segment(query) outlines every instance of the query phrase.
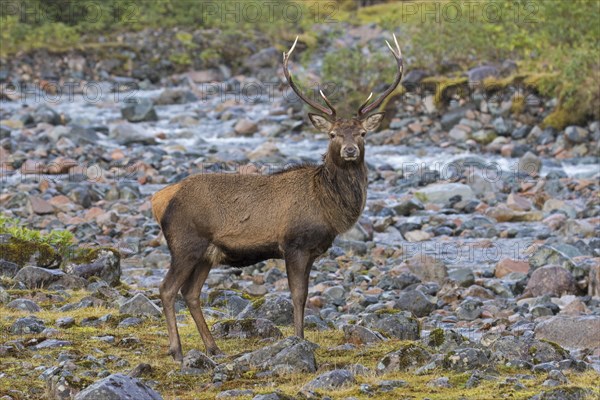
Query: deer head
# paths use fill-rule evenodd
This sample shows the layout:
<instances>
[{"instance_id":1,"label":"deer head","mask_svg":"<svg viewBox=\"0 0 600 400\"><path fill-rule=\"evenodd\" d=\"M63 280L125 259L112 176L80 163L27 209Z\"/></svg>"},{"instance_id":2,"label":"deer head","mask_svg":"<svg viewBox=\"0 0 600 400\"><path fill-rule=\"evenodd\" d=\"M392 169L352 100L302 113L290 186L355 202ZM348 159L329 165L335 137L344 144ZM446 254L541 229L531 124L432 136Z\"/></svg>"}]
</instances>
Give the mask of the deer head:
<instances>
[{"instance_id":1,"label":"deer head","mask_svg":"<svg viewBox=\"0 0 600 400\"><path fill-rule=\"evenodd\" d=\"M386 42L397 63L397 71L393 83L375 100L370 103L373 93L371 93L363 104L358 108L357 115L351 118L337 118L335 107L321 90L320 94L327 107L324 106L304 95L295 84L288 69L288 61L298 41L298 36L288 52L283 54L283 66L284 74L290 86L302 101L320 112L320 114L308 113L309 118L316 129L329 134L330 142L328 154L330 154L340 163L364 162L364 138L367 132L376 130L384 117L384 112L370 114L377 109L381 104L395 89L401 81L403 70L403 63L401 50L394 34L395 51L386 39Z\"/></svg>"}]
</instances>

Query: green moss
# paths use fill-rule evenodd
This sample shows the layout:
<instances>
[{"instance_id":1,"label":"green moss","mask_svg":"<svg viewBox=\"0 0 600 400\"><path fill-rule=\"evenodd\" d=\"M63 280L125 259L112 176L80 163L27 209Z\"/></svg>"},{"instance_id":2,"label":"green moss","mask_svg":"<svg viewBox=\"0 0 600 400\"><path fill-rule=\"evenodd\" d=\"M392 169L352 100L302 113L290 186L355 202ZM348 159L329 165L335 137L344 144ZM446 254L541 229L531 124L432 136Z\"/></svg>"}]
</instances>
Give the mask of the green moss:
<instances>
[{"instance_id":1,"label":"green moss","mask_svg":"<svg viewBox=\"0 0 600 400\"><path fill-rule=\"evenodd\" d=\"M389 308L384 308L386 309L382 309L375 311L376 316L377 315L383 315L396 314L401 312L401 310Z\"/></svg>"},{"instance_id":2,"label":"green moss","mask_svg":"<svg viewBox=\"0 0 600 400\"><path fill-rule=\"evenodd\" d=\"M265 297L264 296L252 301L252 306L255 310L259 308L263 305L265 301Z\"/></svg>"},{"instance_id":3,"label":"green moss","mask_svg":"<svg viewBox=\"0 0 600 400\"><path fill-rule=\"evenodd\" d=\"M541 125L543 127L552 127L558 130L561 130L570 125L582 125L585 121L585 117L580 109L579 111L572 110L568 110L559 106L551 113L545 117Z\"/></svg>"},{"instance_id":4,"label":"green moss","mask_svg":"<svg viewBox=\"0 0 600 400\"><path fill-rule=\"evenodd\" d=\"M22 267L29 262L32 261L38 266L43 267L55 267L59 265L62 259L61 255L51 246L49 244L22 240L14 237L10 237L7 243L0 244L0 253L3 259L17 264Z\"/></svg>"},{"instance_id":5,"label":"green moss","mask_svg":"<svg viewBox=\"0 0 600 400\"><path fill-rule=\"evenodd\" d=\"M94 262L99 256L102 251L110 251L118 257L120 257L120 254L118 250L112 247L106 246L101 247L96 247L92 248L88 247L80 247L74 250L70 256L68 257L68 261L77 264L89 264Z\"/></svg>"},{"instance_id":6,"label":"green moss","mask_svg":"<svg viewBox=\"0 0 600 400\"><path fill-rule=\"evenodd\" d=\"M431 331L429 336L428 345L434 347L438 347L442 345L444 343L445 339L444 330L441 328L436 328Z\"/></svg>"},{"instance_id":7,"label":"green moss","mask_svg":"<svg viewBox=\"0 0 600 400\"><path fill-rule=\"evenodd\" d=\"M569 353L561 346L559 344L549 340L544 339L540 339L540 342L546 343L547 344L554 348L554 349L560 356L564 358L568 358L569 357Z\"/></svg>"}]
</instances>

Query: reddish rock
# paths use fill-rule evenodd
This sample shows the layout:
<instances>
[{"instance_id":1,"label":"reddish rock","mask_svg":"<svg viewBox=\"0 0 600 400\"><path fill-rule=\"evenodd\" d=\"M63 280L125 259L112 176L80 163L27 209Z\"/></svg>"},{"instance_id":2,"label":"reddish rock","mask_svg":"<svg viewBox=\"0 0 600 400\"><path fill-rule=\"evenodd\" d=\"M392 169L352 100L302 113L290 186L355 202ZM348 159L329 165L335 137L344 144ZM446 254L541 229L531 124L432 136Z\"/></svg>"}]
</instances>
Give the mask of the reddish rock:
<instances>
[{"instance_id":1,"label":"reddish rock","mask_svg":"<svg viewBox=\"0 0 600 400\"><path fill-rule=\"evenodd\" d=\"M559 297L565 294L576 294L576 284L571 272L557 265L548 265L535 270L532 274L527 284L523 297L536 297L544 295L547 295Z\"/></svg>"},{"instance_id":2,"label":"reddish rock","mask_svg":"<svg viewBox=\"0 0 600 400\"><path fill-rule=\"evenodd\" d=\"M41 198L34 196L29 196L29 200L32 212L40 215L47 214L51 214L55 212L54 206L47 201Z\"/></svg>"},{"instance_id":3,"label":"reddish rock","mask_svg":"<svg viewBox=\"0 0 600 400\"><path fill-rule=\"evenodd\" d=\"M522 196L518 195L512 192L507 199L507 203L508 207L514 210L521 211L529 211L533 205L530 200Z\"/></svg>"},{"instance_id":4,"label":"reddish rock","mask_svg":"<svg viewBox=\"0 0 600 400\"><path fill-rule=\"evenodd\" d=\"M514 272L518 272L527 274L529 271L529 265L527 261L516 260L507 258L500 260L496 266L495 273L496 278L500 278L510 273Z\"/></svg>"}]
</instances>

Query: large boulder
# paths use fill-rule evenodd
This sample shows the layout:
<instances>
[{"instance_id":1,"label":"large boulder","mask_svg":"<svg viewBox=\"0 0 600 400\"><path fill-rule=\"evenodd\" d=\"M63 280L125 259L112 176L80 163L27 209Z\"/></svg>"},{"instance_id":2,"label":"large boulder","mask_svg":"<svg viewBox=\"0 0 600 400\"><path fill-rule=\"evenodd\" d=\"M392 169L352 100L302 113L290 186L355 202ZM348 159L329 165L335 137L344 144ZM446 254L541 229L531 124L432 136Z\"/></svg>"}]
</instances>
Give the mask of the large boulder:
<instances>
[{"instance_id":1,"label":"large boulder","mask_svg":"<svg viewBox=\"0 0 600 400\"><path fill-rule=\"evenodd\" d=\"M594 348L600 347L600 316L595 315L585 316L565 316L557 315L541 322L535 327L535 336L540 339L545 339L571 349Z\"/></svg>"},{"instance_id":2,"label":"large boulder","mask_svg":"<svg viewBox=\"0 0 600 400\"><path fill-rule=\"evenodd\" d=\"M571 272L557 265L548 265L535 270L531 275L525 289L524 296L538 297L544 295L556 296L559 297L564 294L574 294L576 291L576 284Z\"/></svg>"},{"instance_id":3,"label":"large boulder","mask_svg":"<svg viewBox=\"0 0 600 400\"><path fill-rule=\"evenodd\" d=\"M141 293L137 293L134 297L130 299L125 302L120 306L119 311L122 314L127 314L135 316L143 316L145 315L149 316L160 317L162 313L161 309L157 306L150 300L146 296Z\"/></svg>"},{"instance_id":4,"label":"large boulder","mask_svg":"<svg viewBox=\"0 0 600 400\"><path fill-rule=\"evenodd\" d=\"M87 279L93 276L100 278L110 285L115 286L120 283L121 268L120 265L120 254L116 251L109 249L95 249L89 251L84 260L80 258L79 263L71 262L64 266L63 270L69 274L75 275Z\"/></svg>"},{"instance_id":5,"label":"large boulder","mask_svg":"<svg viewBox=\"0 0 600 400\"><path fill-rule=\"evenodd\" d=\"M317 366L314 352L318 346L315 344L295 336L292 336L271 345L243 355L235 360L234 364L241 365L245 365L263 370L271 370L277 373L292 373L305 372L312 373L316 371Z\"/></svg>"},{"instance_id":6,"label":"large boulder","mask_svg":"<svg viewBox=\"0 0 600 400\"><path fill-rule=\"evenodd\" d=\"M257 319L228 320L216 322L212 327L213 337L230 339L234 338L239 339L243 339L256 338L260 339L271 338L280 338L283 336L281 331L276 327L274 323L266 319L259 318Z\"/></svg>"},{"instance_id":7,"label":"large boulder","mask_svg":"<svg viewBox=\"0 0 600 400\"><path fill-rule=\"evenodd\" d=\"M162 400L161 395L139 380L122 374L113 374L93 384L77 394L74 398L76 400L96 400L100 399L105 400Z\"/></svg>"},{"instance_id":8,"label":"large boulder","mask_svg":"<svg viewBox=\"0 0 600 400\"><path fill-rule=\"evenodd\" d=\"M416 369L428 363L431 358L431 354L425 348L415 344L408 344L401 347L401 348L385 355L377 364L377 370L380 373L395 372L399 371L403 372Z\"/></svg>"},{"instance_id":9,"label":"large boulder","mask_svg":"<svg viewBox=\"0 0 600 400\"><path fill-rule=\"evenodd\" d=\"M246 308L238 315L238 319L258 318L267 319L278 325L291 325L293 322L293 306L291 301L287 297L280 295L265 296L265 297L248 304Z\"/></svg>"}]
</instances>

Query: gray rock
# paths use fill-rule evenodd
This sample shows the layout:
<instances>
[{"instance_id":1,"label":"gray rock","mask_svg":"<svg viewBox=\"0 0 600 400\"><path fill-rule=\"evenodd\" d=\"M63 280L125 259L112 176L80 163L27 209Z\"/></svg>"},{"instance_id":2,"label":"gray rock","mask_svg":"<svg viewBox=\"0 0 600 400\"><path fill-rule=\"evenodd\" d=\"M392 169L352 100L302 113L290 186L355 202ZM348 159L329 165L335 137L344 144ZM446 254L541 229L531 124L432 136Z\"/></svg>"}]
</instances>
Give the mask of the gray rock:
<instances>
[{"instance_id":1,"label":"gray rock","mask_svg":"<svg viewBox=\"0 0 600 400\"><path fill-rule=\"evenodd\" d=\"M571 386L564 388L557 388L549 390L544 391L537 395L531 398L530 400L587 400L591 398L594 394L590 389L578 387Z\"/></svg>"},{"instance_id":2,"label":"gray rock","mask_svg":"<svg viewBox=\"0 0 600 400\"><path fill-rule=\"evenodd\" d=\"M330 303L334 305L338 306L342 305L346 303L346 295L344 287L340 285L336 285L328 288L323 291L323 297Z\"/></svg>"},{"instance_id":3,"label":"gray rock","mask_svg":"<svg viewBox=\"0 0 600 400\"><path fill-rule=\"evenodd\" d=\"M53 125L60 125L63 121L60 114L50 107L44 104L43 104L36 108L32 115L35 124L43 123L47 123Z\"/></svg>"},{"instance_id":4,"label":"gray rock","mask_svg":"<svg viewBox=\"0 0 600 400\"><path fill-rule=\"evenodd\" d=\"M51 348L56 348L61 347L70 346L74 343L70 341L69 341L53 339L48 339L36 345L31 347L32 350L39 350Z\"/></svg>"},{"instance_id":5,"label":"gray rock","mask_svg":"<svg viewBox=\"0 0 600 400\"><path fill-rule=\"evenodd\" d=\"M482 311L482 307L483 303L477 299L465 299L456 310L456 315L460 320L464 320L471 321L476 319L480 317Z\"/></svg>"},{"instance_id":6,"label":"gray rock","mask_svg":"<svg viewBox=\"0 0 600 400\"><path fill-rule=\"evenodd\" d=\"M32 313L38 312L42 310L41 309L36 303L31 300L27 299L15 299L6 305L7 308L15 309L17 310L28 311Z\"/></svg>"},{"instance_id":7,"label":"gray rock","mask_svg":"<svg viewBox=\"0 0 600 400\"><path fill-rule=\"evenodd\" d=\"M121 109L122 117L126 119L130 122L157 121L158 117L154 108L154 104L150 99L146 98L135 98L137 99L132 99L133 101L126 103Z\"/></svg>"},{"instance_id":8,"label":"gray rock","mask_svg":"<svg viewBox=\"0 0 600 400\"><path fill-rule=\"evenodd\" d=\"M120 306L119 311L122 314L129 314L135 316L142 316L146 315L156 317L160 317L162 313L161 309L157 306L145 296L141 293L137 293L134 297L130 299L125 302Z\"/></svg>"},{"instance_id":9,"label":"gray rock","mask_svg":"<svg viewBox=\"0 0 600 400\"><path fill-rule=\"evenodd\" d=\"M136 144L136 143L149 145L156 144L156 138L151 134L147 132L142 128L133 124L127 123L121 123L114 126L110 131L109 137L115 140L120 144L125 145Z\"/></svg>"},{"instance_id":10,"label":"gray rock","mask_svg":"<svg viewBox=\"0 0 600 400\"><path fill-rule=\"evenodd\" d=\"M440 388L451 388L452 386L450 382L448 377L438 377L440 378L435 378L427 383L428 388L429 387Z\"/></svg>"},{"instance_id":11,"label":"gray rock","mask_svg":"<svg viewBox=\"0 0 600 400\"><path fill-rule=\"evenodd\" d=\"M321 390L333 390L355 384L356 382L354 374L347 370L337 369L319 375L302 387L302 391Z\"/></svg>"},{"instance_id":12,"label":"gray rock","mask_svg":"<svg viewBox=\"0 0 600 400\"><path fill-rule=\"evenodd\" d=\"M45 288L53 282L56 281L65 275L63 271L32 266L26 266L19 270L19 272L14 276L14 280L21 282L29 289L34 289Z\"/></svg>"},{"instance_id":13,"label":"gray rock","mask_svg":"<svg viewBox=\"0 0 600 400\"><path fill-rule=\"evenodd\" d=\"M460 286L464 287L468 287L475 283L475 277L471 268L456 268L448 271L448 276L449 280L454 282Z\"/></svg>"},{"instance_id":14,"label":"gray rock","mask_svg":"<svg viewBox=\"0 0 600 400\"><path fill-rule=\"evenodd\" d=\"M571 272L557 265L549 265L537 269L533 271L525 289L524 295L535 297L546 295L550 295L559 297L565 294L576 294L576 284Z\"/></svg>"},{"instance_id":15,"label":"gray rock","mask_svg":"<svg viewBox=\"0 0 600 400\"><path fill-rule=\"evenodd\" d=\"M281 57L281 53L274 47L268 47L255 52L250 56L243 62L245 67L251 70L254 70L260 68L273 68L279 66L279 58Z\"/></svg>"},{"instance_id":16,"label":"gray rock","mask_svg":"<svg viewBox=\"0 0 600 400\"><path fill-rule=\"evenodd\" d=\"M450 110L445 113L441 118L441 125L443 130L447 131L451 129L455 125L465 116L467 111L474 108L474 104L469 104L462 107L457 107Z\"/></svg>"},{"instance_id":17,"label":"gray rock","mask_svg":"<svg viewBox=\"0 0 600 400\"><path fill-rule=\"evenodd\" d=\"M510 119L508 122L502 117L497 117L492 123L492 125L494 129L498 134L502 136L506 136L510 131L512 127L510 123Z\"/></svg>"},{"instance_id":18,"label":"gray rock","mask_svg":"<svg viewBox=\"0 0 600 400\"><path fill-rule=\"evenodd\" d=\"M518 166L518 171L522 173L528 174L530 176L537 176L540 170L542 165L541 160L538 156L528 151L519 159Z\"/></svg>"},{"instance_id":19,"label":"gray rock","mask_svg":"<svg viewBox=\"0 0 600 400\"><path fill-rule=\"evenodd\" d=\"M358 325L344 325L342 329L344 333L345 339L348 343L359 345L380 342L384 340L384 337L379 333L365 327Z\"/></svg>"},{"instance_id":20,"label":"gray rock","mask_svg":"<svg viewBox=\"0 0 600 400\"><path fill-rule=\"evenodd\" d=\"M97 400L99 399L106 400L162 400L161 395L139 380L122 374L114 374L96 382L77 394L74 399L77 400Z\"/></svg>"},{"instance_id":21,"label":"gray rock","mask_svg":"<svg viewBox=\"0 0 600 400\"><path fill-rule=\"evenodd\" d=\"M236 316L240 314L251 302L246 299L241 297L237 292L230 290L212 289L209 294L209 299L208 301L210 306L220 308L225 310L232 316Z\"/></svg>"},{"instance_id":22,"label":"gray rock","mask_svg":"<svg viewBox=\"0 0 600 400\"><path fill-rule=\"evenodd\" d=\"M120 328L135 326L139 325L143 323L143 319L136 317L128 317L124 319L118 324L119 329Z\"/></svg>"},{"instance_id":23,"label":"gray rock","mask_svg":"<svg viewBox=\"0 0 600 400\"><path fill-rule=\"evenodd\" d=\"M0 259L0 276L3 276L11 278L15 276L19 269L18 265L12 262Z\"/></svg>"},{"instance_id":24,"label":"gray rock","mask_svg":"<svg viewBox=\"0 0 600 400\"><path fill-rule=\"evenodd\" d=\"M545 339L571 349L595 348L600 346L600 316L596 315L582 316L565 316L559 315L550 318L539 323L535 329L535 337L539 339Z\"/></svg>"},{"instance_id":25,"label":"gray rock","mask_svg":"<svg viewBox=\"0 0 600 400\"><path fill-rule=\"evenodd\" d=\"M10 329L11 333L16 334L21 334L40 333L46 328L43 320L40 319L34 316L29 316L17 319L11 326Z\"/></svg>"},{"instance_id":26,"label":"gray rock","mask_svg":"<svg viewBox=\"0 0 600 400\"><path fill-rule=\"evenodd\" d=\"M420 200L416 198L411 196L402 200L398 203L392 206L395 212L399 215L405 216L409 216L413 211L420 210L424 210L424 205Z\"/></svg>"},{"instance_id":27,"label":"gray rock","mask_svg":"<svg viewBox=\"0 0 600 400\"><path fill-rule=\"evenodd\" d=\"M485 369L489 367L490 360L489 359L488 352L484 350L476 348L462 348L447 354L443 362L445 368L460 372L462 372L479 369Z\"/></svg>"},{"instance_id":28,"label":"gray rock","mask_svg":"<svg viewBox=\"0 0 600 400\"><path fill-rule=\"evenodd\" d=\"M4 289L5 288L0 287L0 304L5 304L9 302L10 302L11 298L10 294Z\"/></svg>"},{"instance_id":29,"label":"gray rock","mask_svg":"<svg viewBox=\"0 0 600 400\"><path fill-rule=\"evenodd\" d=\"M120 263L120 255L114 251L105 249L101 249L94 255L94 259L91 262L83 264L77 264L69 263L64 268L65 272L87 279L93 276L100 278L110 285L115 286L120 283L121 270Z\"/></svg>"},{"instance_id":30,"label":"gray rock","mask_svg":"<svg viewBox=\"0 0 600 400\"><path fill-rule=\"evenodd\" d=\"M440 284L444 283L448 276L447 266L440 260L433 257L422 254L418 254L407 260L406 265L410 271L418 277L424 282L435 282Z\"/></svg>"},{"instance_id":31,"label":"gray rock","mask_svg":"<svg viewBox=\"0 0 600 400\"><path fill-rule=\"evenodd\" d=\"M75 321L73 317L61 317L56 320L56 326L60 328L64 328L64 329L72 327L75 323Z\"/></svg>"},{"instance_id":32,"label":"gray rock","mask_svg":"<svg viewBox=\"0 0 600 400\"><path fill-rule=\"evenodd\" d=\"M533 270L548 265L558 265L570 271L576 280L582 279L586 277L588 271L583 271L576 268L576 264L573 260L574 257L577 257L582 255L580 251L577 247L567 244L561 243L557 243L553 244L546 244L539 247L534 252L529 258L529 263L531 270Z\"/></svg>"},{"instance_id":33,"label":"gray rock","mask_svg":"<svg viewBox=\"0 0 600 400\"><path fill-rule=\"evenodd\" d=\"M462 200L467 200L474 199L475 196L470 186L460 183L434 183L436 184L431 184L415 192L415 196L421 201L425 203L429 203L446 204L453 197L460 196Z\"/></svg>"},{"instance_id":34,"label":"gray rock","mask_svg":"<svg viewBox=\"0 0 600 400\"><path fill-rule=\"evenodd\" d=\"M279 392L273 392L271 393L258 395L252 398L252 400L294 400L296 399L292 397Z\"/></svg>"},{"instance_id":35,"label":"gray rock","mask_svg":"<svg viewBox=\"0 0 600 400\"><path fill-rule=\"evenodd\" d=\"M575 126L568 126L565 130L564 136L568 140L573 143L585 143L588 139L588 133L587 129L581 127Z\"/></svg>"},{"instance_id":36,"label":"gray rock","mask_svg":"<svg viewBox=\"0 0 600 400\"><path fill-rule=\"evenodd\" d=\"M377 288L378 287L385 290L401 290L411 285L416 284L422 282L417 275L410 273L403 273L399 275L382 274L381 278L377 284Z\"/></svg>"},{"instance_id":37,"label":"gray rock","mask_svg":"<svg viewBox=\"0 0 600 400\"><path fill-rule=\"evenodd\" d=\"M499 72L497 68L493 66L489 66L483 65L485 66L480 66L472 68L467 72L469 82L477 82L481 83L485 78L498 76Z\"/></svg>"},{"instance_id":38,"label":"gray rock","mask_svg":"<svg viewBox=\"0 0 600 400\"><path fill-rule=\"evenodd\" d=\"M511 134L512 139L518 140L526 138L530 132L532 127L527 125L524 125L514 130Z\"/></svg>"},{"instance_id":39,"label":"gray rock","mask_svg":"<svg viewBox=\"0 0 600 400\"><path fill-rule=\"evenodd\" d=\"M281 295L267 295L264 298L251 303L238 315L238 319L258 318L267 319L278 325L291 325L293 322L293 306L291 302L288 298Z\"/></svg>"},{"instance_id":40,"label":"gray rock","mask_svg":"<svg viewBox=\"0 0 600 400\"><path fill-rule=\"evenodd\" d=\"M418 317L423 317L429 315L432 311L436 309L436 305L430 301L428 297L418 290L409 290L402 292L394 304L394 308L411 312Z\"/></svg>"},{"instance_id":41,"label":"gray rock","mask_svg":"<svg viewBox=\"0 0 600 400\"><path fill-rule=\"evenodd\" d=\"M262 339L269 338L280 338L283 336L281 331L276 327L274 323L267 319L257 318L259 319L252 319L232 320L220 321L213 325L211 329L214 337L230 339L234 338L241 339L258 338Z\"/></svg>"},{"instance_id":42,"label":"gray rock","mask_svg":"<svg viewBox=\"0 0 600 400\"><path fill-rule=\"evenodd\" d=\"M159 96L153 101L155 105L161 105L184 104L193 102L198 101L197 96L189 90L177 89L171 89L167 88L161 92Z\"/></svg>"},{"instance_id":43,"label":"gray rock","mask_svg":"<svg viewBox=\"0 0 600 400\"><path fill-rule=\"evenodd\" d=\"M183 358L182 368L182 372L189 374L202 374L210 372L214 370L217 364L205 354L197 350L190 350Z\"/></svg>"},{"instance_id":44,"label":"gray rock","mask_svg":"<svg viewBox=\"0 0 600 400\"><path fill-rule=\"evenodd\" d=\"M264 370L272 370L276 373L286 373L307 372L312 373L316 371L317 367L314 351L319 346L308 341L293 336L282 340L274 344L243 355L233 362L238 365L246 365Z\"/></svg>"},{"instance_id":45,"label":"gray rock","mask_svg":"<svg viewBox=\"0 0 600 400\"><path fill-rule=\"evenodd\" d=\"M240 397L251 396L255 393L251 390L249 389L231 389L219 393L218 395L217 393L216 399L220 399L235 398Z\"/></svg>"},{"instance_id":46,"label":"gray rock","mask_svg":"<svg viewBox=\"0 0 600 400\"><path fill-rule=\"evenodd\" d=\"M491 360L498 363L512 363L516 360L520 360L534 364L557 362L569 357L568 352L559 346L540 340L530 337L522 337L506 336L499 338L490 344L489 348L492 353Z\"/></svg>"},{"instance_id":47,"label":"gray rock","mask_svg":"<svg viewBox=\"0 0 600 400\"><path fill-rule=\"evenodd\" d=\"M377 330L386 336L391 338L395 338L403 340L418 340L420 336L420 328L419 321L407 312L398 312L400 313L389 314L385 313L381 314L369 314L365 316L362 322L368 328Z\"/></svg>"},{"instance_id":48,"label":"gray rock","mask_svg":"<svg viewBox=\"0 0 600 400\"><path fill-rule=\"evenodd\" d=\"M377 371L380 373L396 372L397 371L403 372L416 369L428 363L431 358L431 354L424 348L415 344L408 344L401 347L401 348L385 355L377 364Z\"/></svg>"}]
</instances>

